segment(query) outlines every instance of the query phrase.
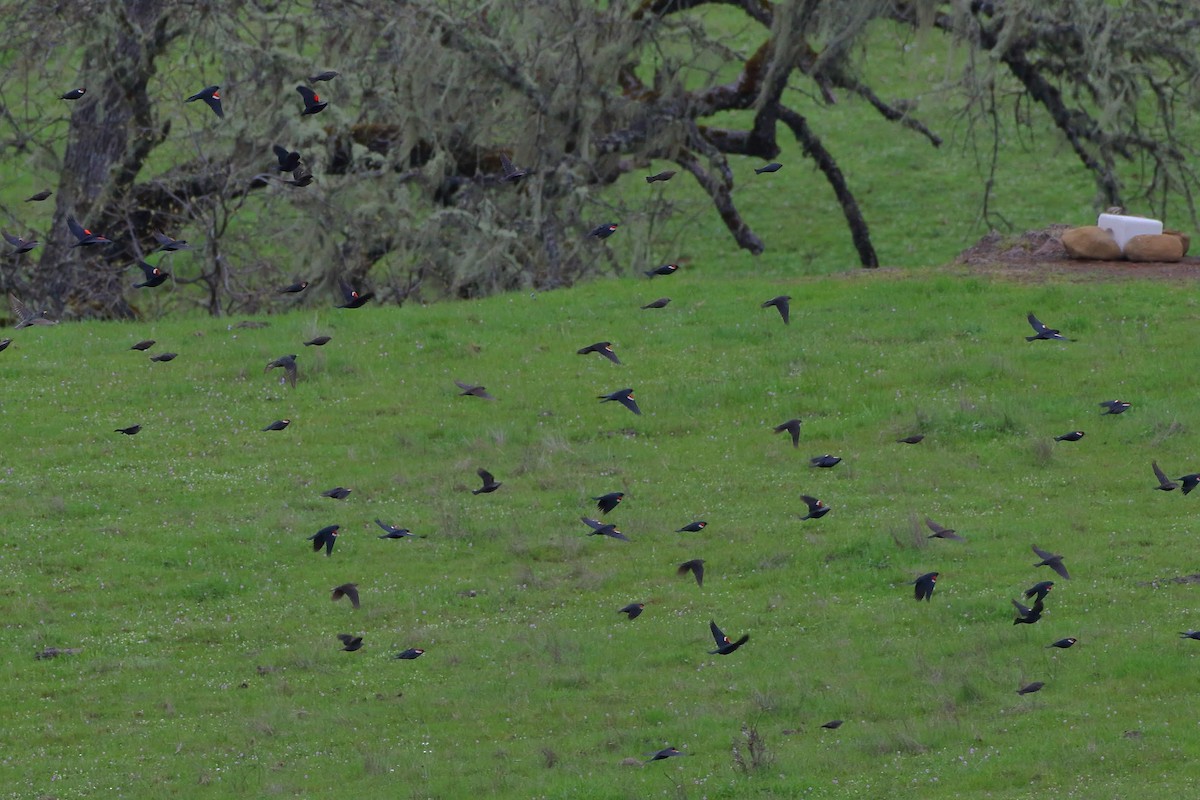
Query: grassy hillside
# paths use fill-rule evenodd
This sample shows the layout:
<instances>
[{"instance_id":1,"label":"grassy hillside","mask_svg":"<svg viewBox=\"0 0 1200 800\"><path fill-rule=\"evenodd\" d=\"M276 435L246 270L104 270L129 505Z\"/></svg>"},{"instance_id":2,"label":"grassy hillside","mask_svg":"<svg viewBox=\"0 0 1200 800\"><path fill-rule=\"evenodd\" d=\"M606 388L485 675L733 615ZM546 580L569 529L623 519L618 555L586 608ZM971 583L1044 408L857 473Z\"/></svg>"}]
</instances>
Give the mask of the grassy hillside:
<instances>
[{"instance_id":1,"label":"grassy hillside","mask_svg":"<svg viewBox=\"0 0 1200 800\"><path fill-rule=\"evenodd\" d=\"M1196 300L1175 286L1149 283L1023 285L940 272L862 273L823 279L727 279L697 265L667 279L604 281L566 291L436 306L294 313L249 330L212 318L19 330L1 356L5 461L0 477L6 532L0 554L8 702L0 774L4 797L588 797L1124 797L1147 785L1175 791L1195 786L1179 762L1198 737L1190 703L1200 645L1176 634L1199 625L1194 585L1174 580L1195 572L1193 497L1153 491L1152 458L1175 477L1198 468L1188 375L1196 370ZM1073 579L1058 581L1039 624L1013 627L1010 599L1048 575L1029 549L1032 543L1065 555ZM632 541L589 536L579 516L597 514L589 496L627 491L611 519ZM1028 310L1079 341L1026 344ZM750 642L731 656L710 656L709 619ZM293 391L262 367L284 353L299 353L300 382ZM332 557L312 553L306 537L334 522L343 528ZM933 569L942 574L931 602L916 604L908 581ZM126 348L143 337L181 355L162 365ZM967 542L926 540L923 515L959 530ZM790 327L758 303L781 292L794 297ZM329 602L331 587L358 582L363 608ZM428 538L380 541L376 516ZM642 416L596 397L633 386ZM804 419L799 449L770 428L794 415ZM691 557L707 560L703 589L673 569ZM801 522L803 493L834 507L826 518ZM487 385L497 402L458 396L454 379ZM671 744L689 756L640 766L626 764ZM574 350L611 339L622 366ZM472 496L480 466L505 484L495 494ZM1100 417L1097 402L1119 397L1135 404L1129 414ZM845 459L833 470L810 469L807 458L829 452ZM43 647L82 647L76 655L35 661ZM363 635L362 650L342 653L336 633ZM633 600L647 605L634 622L615 611ZM317 332L334 336L322 350L299 344ZM354 490L343 502L319 496L338 484ZM1080 443L1053 443L1053 435L1084 428ZM409 646L428 651L413 662L389 658ZM674 301L657 312L637 307L664 294ZM1066 652L1044 648L1065 635L1080 641ZM702 533L672 532L696 518L709 522ZM1014 690L1035 679L1047 687L1023 698ZM280 417L293 420L282 433L259 430ZM928 435L919 446L893 442L915 431ZM145 428L132 438L111 431L137 422Z\"/></svg>"}]
</instances>

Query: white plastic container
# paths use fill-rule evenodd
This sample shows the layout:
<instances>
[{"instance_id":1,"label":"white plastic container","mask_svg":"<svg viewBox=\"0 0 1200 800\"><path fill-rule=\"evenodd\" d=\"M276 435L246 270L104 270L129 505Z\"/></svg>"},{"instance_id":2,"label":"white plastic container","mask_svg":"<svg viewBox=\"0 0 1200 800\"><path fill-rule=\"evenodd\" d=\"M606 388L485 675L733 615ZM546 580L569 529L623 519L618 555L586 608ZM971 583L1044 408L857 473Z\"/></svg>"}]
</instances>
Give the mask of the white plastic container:
<instances>
[{"instance_id":1,"label":"white plastic container","mask_svg":"<svg viewBox=\"0 0 1200 800\"><path fill-rule=\"evenodd\" d=\"M1132 237L1144 234L1156 235L1163 233L1163 223L1158 220L1148 218L1105 213L1099 215L1097 226L1110 231L1113 235L1116 242L1123 252L1126 244Z\"/></svg>"}]
</instances>

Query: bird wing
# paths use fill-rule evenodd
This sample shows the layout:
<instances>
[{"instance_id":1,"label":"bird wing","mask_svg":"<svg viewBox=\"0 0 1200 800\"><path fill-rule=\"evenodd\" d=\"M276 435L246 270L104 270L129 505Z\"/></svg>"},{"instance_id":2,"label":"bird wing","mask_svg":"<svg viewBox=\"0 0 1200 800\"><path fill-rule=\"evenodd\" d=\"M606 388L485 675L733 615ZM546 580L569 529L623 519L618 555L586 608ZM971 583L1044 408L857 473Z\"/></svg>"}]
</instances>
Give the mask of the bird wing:
<instances>
[{"instance_id":1,"label":"bird wing","mask_svg":"<svg viewBox=\"0 0 1200 800\"><path fill-rule=\"evenodd\" d=\"M67 221L68 227L71 233L77 238L81 240L87 236L87 232L84 229L73 216L68 216Z\"/></svg>"},{"instance_id":2,"label":"bird wing","mask_svg":"<svg viewBox=\"0 0 1200 800\"><path fill-rule=\"evenodd\" d=\"M484 469L480 468L476 472L486 486L494 483L494 477L491 473Z\"/></svg>"},{"instance_id":3,"label":"bird wing","mask_svg":"<svg viewBox=\"0 0 1200 800\"><path fill-rule=\"evenodd\" d=\"M1041 559L1049 561L1057 557L1055 556L1056 555L1042 549L1033 544L1032 549Z\"/></svg>"},{"instance_id":4,"label":"bird wing","mask_svg":"<svg viewBox=\"0 0 1200 800\"><path fill-rule=\"evenodd\" d=\"M3 236L5 240L15 247L20 247L23 242L21 238L17 236L12 235L4 231Z\"/></svg>"},{"instance_id":5,"label":"bird wing","mask_svg":"<svg viewBox=\"0 0 1200 800\"><path fill-rule=\"evenodd\" d=\"M716 644L719 647L731 643L727 636L723 633L715 623L715 621L710 621L710 629Z\"/></svg>"},{"instance_id":6,"label":"bird wing","mask_svg":"<svg viewBox=\"0 0 1200 800\"><path fill-rule=\"evenodd\" d=\"M349 599L353 608L360 608L360 600L358 590L354 584L348 584L343 587L343 592Z\"/></svg>"},{"instance_id":7,"label":"bird wing","mask_svg":"<svg viewBox=\"0 0 1200 800\"><path fill-rule=\"evenodd\" d=\"M619 365L621 362L610 345L606 345L600 349L600 353L614 363Z\"/></svg>"},{"instance_id":8,"label":"bird wing","mask_svg":"<svg viewBox=\"0 0 1200 800\"><path fill-rule=\"evenodd\" d=\"M1058 574L1065 579L1069 579L1070 577L1068 572L1060 557L1055 557L1050 559L1048 565Z\"/></svg>"},{"instance_id":9,"label":"bird wing","mask_svg":"<svg viewBox=\"0 0 1200 800\"><path fill-rule=\"evenodd\" d=\"M636 415L640 415L641 413L640 409L633 397L631 393L617 399L619 402L626 407Z\"/></svg>"},{"instance_id":10,"label":"bird wing","mask_svg":"<svg viewBox=\"0 0 1200 800\"><path fill-rule=\"evenodd\" d=\"M810 512L817 510L821 507L821 501L814 497L806 495L801 495L801 500L805 502Z\"/></svg>"},{"instance_id":11,"label":"bird wing","mask_svg":"<svg viewBox=\"0 0 1200 800\"><path fill-rule=\"evenodd\" d=\"M17 297L10 292L9 295L9 301L10 307L13 313L21 323L27 323L35 317Z\"/></svg>"},{"instance_id":12,"label":"bird wing","mask_svg":"<svg viewBox=\"0 0 1200 800\"><path fill-rule=\"evenodd\" d=\"M1048 333L1050 329L1038 319L1036 317L1033 313L1029 313L1027 318L1029 323L1035 332L1039 334L1043 334Z\"/></svg>"},{"instance_id":13,"label":"bird wing","mask_svg":"<svg viewBox=\"0 0 1200 800\"><path fill-rule=\"evenodd\" d=\"M1160 485L1167 485L1171 482L1166 475L1157 464L1156 461L1152 461L1152 468L1156 477L1159 481Z\"/></svg>"},{"instance_id":14,"label":"bird wing","mask_svg":"<svg viewBox=\"0 0 1200 800\"><path fill-rule=\"evenodd\" d=\"M581 521L594 530L601 531L608 526L592 518L586 517L580 517Z\"/></svg>"},{"instance_id":15,"label":"bird wing","mask_svg":"<svg viewBox=\"0 0 1200 800\"><path fill-rule=\"evenodd\" d=\"M1023 617L1029 616L1031 609L1017 601L1014 598L1011 602L1016 609L1019 614Z\"/></svg>"},{"instance_id":16,"label":"bird wing","mask_svg":"<svg viewBox=\"0 0 1200 800\"><path fill-rule=\"evenodd\" d=\"M399 529L393 526L387 524L376 518L374 521L379 527L389 534L397 532Z\"/></svg>"},{"instance_id":17,"label":"bird wing","mask_svg":"<svg viewBox=\"0 0 1200 800\"><path fill-rule=\"evenodd\" d=\"M947 529L935 522L930 517L925 517L925 521L928 528L935 534L941 534L946 533Z\"/></svg>"},{"instance_id":18,"label":"bird wing","mask_svg":"<svg viewBox=\"0 0 1200 800\"><path fill-rule=\"evenodd\" d=\"M319 97L314 90L306 86L300 85L296 87L297 92L301 95L306 106L310 106L318 102L319 102Z\"/></svg>"}]
</instances>

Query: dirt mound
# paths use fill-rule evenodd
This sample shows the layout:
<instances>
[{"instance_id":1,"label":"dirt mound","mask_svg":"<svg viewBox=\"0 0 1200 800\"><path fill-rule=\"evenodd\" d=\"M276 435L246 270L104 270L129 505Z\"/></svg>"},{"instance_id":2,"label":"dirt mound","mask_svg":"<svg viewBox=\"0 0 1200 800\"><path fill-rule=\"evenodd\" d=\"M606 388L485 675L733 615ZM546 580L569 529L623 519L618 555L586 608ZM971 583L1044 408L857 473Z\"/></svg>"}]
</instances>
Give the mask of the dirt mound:
<instances>
[{"instance_id":1,"label":"dirt mound","mask_svg":"<svg viewBox=\"0 0 1200 800\"><path fill-rule=\"evenodd\" d=\"M1060 241L1062 233L1074 226L1052 225L1045 228L1017 234L1004 234L992 231L958 255L954 263L968 267L970 271L988 274L1007 274L1029 280L1050 279L1074 279L1087 280L1099 278L1162 279L1200 279L1200 258L1186 256L1182 261L1171 263L1158 262L1100 261L1071 259Z\"/></svg>"}]
</instances>

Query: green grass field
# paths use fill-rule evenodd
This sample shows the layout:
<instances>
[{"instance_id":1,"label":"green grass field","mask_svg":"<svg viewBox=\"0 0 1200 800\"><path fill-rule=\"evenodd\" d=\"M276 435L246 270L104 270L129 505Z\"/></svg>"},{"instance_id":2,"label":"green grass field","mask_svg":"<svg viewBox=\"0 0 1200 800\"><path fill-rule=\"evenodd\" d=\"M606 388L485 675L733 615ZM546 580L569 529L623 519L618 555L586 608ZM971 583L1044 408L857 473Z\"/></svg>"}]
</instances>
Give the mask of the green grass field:
<instances>
[{"instance_id":1,"label":"green grass field","mask_svg":"<svg viewBox=\"0 0 1200 800\"><path fill-rule=\"evenodd\" d=\"M781 279L726 277L697 265L667 279L607 280L559 292L433 306L288 313L255 330L204 317L139 324L87 323L18 331L0 359L6 444L0 483L6 533L0 553L8 694L0 777L5 797L469 797L1128 797L1147 786L1181 791L1196 785L1183 763L1200 736L1190 703L1200 646L1176 635L1200 624L1193 585L1173 581L1195 572L1192 497L1153 491L1152 458L1174 477L1195 470L1194 406L1184 377L1197 369L1193 288L1146 282L1030 285L942 270ZM1048 574L1029 549L1033 543L1065 555L1073 579L1059 580L1039 624L1013 627L1010 599ZM596 514L589 495L628 492L611 516L631 542L588 536L579 516ZM728 657L710 656L709 618L750 643ZM1079 341L1025 343L1027 310ZM284 353L299 352L300 383L293 391L262 366ZM333 522L344 526L333 556L312 553L306 537ZM914 603L908 580L933 569L942 574L931 603ZM964 534L967 542L927 541L919 521L926 514ZM181 356L162 365L126 348L143 337ZM596 340L612 340L623 365L573 351ZM595 396L633 386L642 417ZM357 581L363 608L329 602L332 586ZM792 325L758 303L780 292L793 295ZM770 428L795 415L805 419L799 449ZM673 570L690 557L707 560L703 589ZM380 541L376 516L428 538ZM834 507L824 519L801 522L803 492ZM496 403L457 396L454 379L486 384ZM478 466L505 483L495 494L472 496ZM1127 415L1100 417L1098 401L1119 397L1135 404ZM811 470L806 458L828 452L845 458L834 470ZM630 766L671 744L689 757ZM362 651L340 652L336 633L364 635ZM43 647L82 647L78 655L35 661ZM298 344L316 332L335 337L321 351ZM615 611L633 600L648 606L634 622ZM1018 698L1014 690L1032 679L1047 683L1040 693ZM337 484L355 491L342 503L319 495ZM1084 428L1082 442L1054 444L1053 435ZM428 650L414 662L389 658L409 646ZM660 294L674 298L666 310L638 310ZM702 533L672 532L695 518L709 522ZM1062 653L1044 646L1068 635L1080 642ZM293 420L284 432L259 431L279 417ZM893 442L915 431L928 437L915 447ZM110 431L137 422L145 429L131 438Z\"/></svg>"}]
</instances>

